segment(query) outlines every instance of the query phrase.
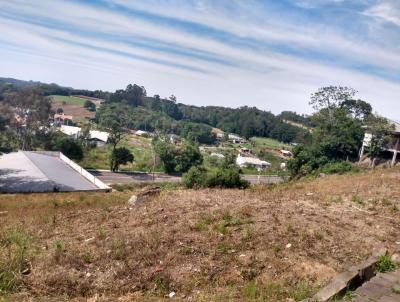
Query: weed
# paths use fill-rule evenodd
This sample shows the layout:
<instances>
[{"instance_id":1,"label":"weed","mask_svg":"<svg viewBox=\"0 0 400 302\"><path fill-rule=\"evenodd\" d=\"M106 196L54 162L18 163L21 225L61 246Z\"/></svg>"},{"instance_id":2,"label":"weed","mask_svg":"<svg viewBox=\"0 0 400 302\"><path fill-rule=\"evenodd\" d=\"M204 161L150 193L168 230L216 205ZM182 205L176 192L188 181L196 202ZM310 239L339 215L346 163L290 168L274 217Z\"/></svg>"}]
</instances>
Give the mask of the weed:
<instances>
[{"instance_id":1,"label":"weed","mask_svg":"<svg viewBox=\"0 0 400 302\"><path fill-rule=\"evenodd\" d=\"M287 232L290 233L295 233L295 229L292 224L288 224L287 227Z\"/></svg>"},{"instance_id":2,"label":"weed","mask_svg":"<svg viewBox=\"0 0 400 302\"><path fill-rule=\"evenodd\" d=\"M224 242L220 242L219 244L218 242L217 248L217 252L224 254L227 253L230 249L231 251L231 246Z\"/></svg>"},{"instance_id":3,"label":"weed","mask_svg":"<svg viewBox=\"0 0 400 302\"><path fill-rule=\"evenodd\" d=\"M93 262L95 257L94 256L90 251L86 251L83 255L83 259L87 264L88 262L88 264Z\"/></svg>"},{"instance_id":4,"label":"weed","mask_svg":"<svg viewBox=\"0 0 400 302\"><path fill-rule=\"evenodd\" d=\"M382 255L376 264L375 271L378 272L382 273L393 272L396 268L395 262L391 261L390 257L386 255Z\"/></svg>"},{"instance_id":5,"label":"weed","mask_svg":"<svg viewBox=\"0 0 400 302\"><path fill-rule=\"evenodd\" d=\"M7 260L0 259L0 293L7 292L14 290L18 285L21 273L27 269L29 261L29 258L33 256L33 251L32 238L28 233L21 229L12 229L5 232L2 237L0 243L0 248L8 254Z\"/></svg>"},{"instance_id":6,"label":"weed","mask_svg":"<svg viewBox=\"0 0 400 302\"><path fill-rule=\"evenodd\" d=\"M392 288L392 292L398 295L400 295L400 286L393 286Z\"/></svg>"},{"instance_id":7,"label":"weed","mask_svg":"<svg viewBox=\"0 0 400 302\"><path fill-rule=\"evenodd\" d=\"M313 291L313 289L310 283L305 281L300 281L302 282L299 282L289 289L289 296L295 300L296 301L301 301L312 295Z\"/></svg>"},{"instance_id":8,"label":"weed","mask_svg":"<svg viewBox=\"0 0 400 302\"><path fill-rule=\"evenodd\" d=\"M381 200L382 204L382 205L387 206L391 206L392 204L392 203L388 198L384 198Z\"/></svg>"},{"instance_id":9,"label":"weed","mask_svg":"<svg viewBox=\"0 0 400 302\"><path fill-rule=\"evenodd\" d=\"M253 228L250 226L246 226L243 232L242 240L246 242L248 242L254 239L255 237L255 233L254 228Z\"/></svg>"},{"instance_id":10,"label":"weed","mask_svg":"<svg viewBox=\"0 0 400 302\"><path fill-rule=\"evenodd\" d=\"M355 296L355 293L353 291L347 290L344 294L344 295L339 297L339 296L334 298L333 301L334 302L348 302L352 301Z\"/></svg>"},{"instance_id":11,"label":"weed","mask_svg":"<svg viewBox=\"0 0 400 302\"><path fill-rule=\"evenodd\" d=\"M247 283L243 288L243 297L245 301L254 301L257 297L259 294L259 288L255 283L251 282L249 283Z\"/></svg>"},{"instance_id":12,"label":"weed","mask_svg":"<svg viewBox=\"0 0 400 302\"><path fill-rule=\"evenodd\" d=\"M165 296L170 290L171 279L170 276L165 273L156 273L153 278L153 281L155 285L155 291L161 296Z\"/></svg>"},{"instance_id":13,"label":"weed","mask_svg":"<svg viewBox=\"0 0 400 302\"><path fill-rule=\"evenodd\" d=\"M364 205L365 203L364 199L361 196L357 195L353 195L352 200L352 202L356 203L360 205Z\"/></svg>"},{"instance_id":14,"label":"weed","mask_svg":"<svg viewBox=\"0 0 400 302\"><path fill-rule=\"evenodd\" d=\"M195 223L194 229L199 232L205 230L207 226L212 224L215 220L215 219L213 216L209 215L202 215L196 224Z\"/></svg>"},{"instance_id":15,"label":"weed","mask_svg":"<svg viewBox=\"0 0 400 302\"><path fill-rule=\"evenodd\" d=\"M57 261L55 262L59 262L65 250L65 246L63 241L61 240L56 240L53 242L54 254L54 259Z\"/></svg>"},{"instance_id":16,"label":"weed","mask_svg":"<svg viewBox=\"0 0 400 302\"><path fill-rule=\"evenodd\" d=\"M320 231L316 231L315 234L315 239L320 241L323 240L324 236L322 232Z\"/></svg>"},{"instance_id":17,"label":"weed","mask_svg":"<svg viewBox=\"0 0 400 302\"><path fill-rule=\"evenodd\" d=\"M106 239L107 235L107 231L103 228L101 227L98 231L97 235L98 239L102 240Z\"/></svg>"},{"instance_id":18,"label":"weed","mask_svg":"<svg viewBox=\"0 0 400 302\"><path fill-rule=\"evenodd\" d=\"M126 244L124 240L122 238L120 239L115 240L112 247L113 255L114 259L117 260L124 260L126 257L128 253L128 249Z\"/></svg>"}]
</instances>

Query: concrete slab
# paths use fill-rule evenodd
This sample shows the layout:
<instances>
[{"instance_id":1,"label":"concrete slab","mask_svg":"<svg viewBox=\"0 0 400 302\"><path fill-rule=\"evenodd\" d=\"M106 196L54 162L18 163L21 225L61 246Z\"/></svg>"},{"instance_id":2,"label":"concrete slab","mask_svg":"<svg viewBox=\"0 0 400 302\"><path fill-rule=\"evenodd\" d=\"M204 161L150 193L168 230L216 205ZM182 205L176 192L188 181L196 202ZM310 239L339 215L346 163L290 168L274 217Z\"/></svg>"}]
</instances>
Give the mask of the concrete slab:
<instances>
[{"instance_id":1,"label":"concrete slab","mask_svg":"<svg viewBox=\"0 0 400 302\"><path fill-rule=\"evenodd\" d=\"M20 151L7 154L0 155L0 192L5 193L18 193L41 192L66 191L76 191L95 190L100 189L95 185L77 172L53 154L46 154L24 151Z\"/></svg>"}]
</instances>

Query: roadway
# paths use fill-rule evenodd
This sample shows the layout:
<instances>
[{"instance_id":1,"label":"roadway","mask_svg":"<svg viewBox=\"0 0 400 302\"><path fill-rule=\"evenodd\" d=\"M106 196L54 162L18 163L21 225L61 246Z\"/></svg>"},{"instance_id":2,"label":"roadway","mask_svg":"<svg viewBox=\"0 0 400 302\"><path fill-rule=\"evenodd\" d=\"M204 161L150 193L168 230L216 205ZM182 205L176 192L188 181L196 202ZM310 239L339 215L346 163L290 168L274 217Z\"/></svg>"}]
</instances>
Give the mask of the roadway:
<instances>
[{"instance_id":1,"label":"roadway","mask_svg":"<svg viewBox=\"0 0 400 302\"><path fill-rule=\"evenodd\" d=\"M113 172L101 170L102 171L90 170L90 174L91 173L105 183L109 185L112 184L142 183L153 182L159 183L168 182L180 182L182 177L178 176L170 175L163 173L155 173L129 172ZM253 184L261 183L266 184L270 184L279 183L283 181L282 177L276 176L241 175L242 177L248 181Z\"/></svg>"}]
</instances>

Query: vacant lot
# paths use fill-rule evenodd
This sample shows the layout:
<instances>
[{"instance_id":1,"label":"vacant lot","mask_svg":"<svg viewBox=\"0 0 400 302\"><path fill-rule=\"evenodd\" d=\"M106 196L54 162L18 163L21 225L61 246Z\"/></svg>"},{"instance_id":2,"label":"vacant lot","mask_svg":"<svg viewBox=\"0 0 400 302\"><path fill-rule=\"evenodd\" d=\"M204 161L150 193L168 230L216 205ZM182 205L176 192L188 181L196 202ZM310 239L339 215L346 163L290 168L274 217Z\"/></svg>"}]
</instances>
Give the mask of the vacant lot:
<instances>
[{"instance_id":1,"label":"vacant lot","mask_svg":"<svg viewBox=\"0 0 400 302\"><path fill-rule=\"evenodd\" d=\"M246 191L232 190L165 190L159 196L143 204L128 208L127 201L133 192L12 195L0 195L0 291L8 301L157 301L175 294L174 300L205 301L284 301L290 297L298 301L311 294L342 270L365 259L376 245L384 245L392 251L399 249L400 233L400 174L398 170L381 170L364 174L330 177L269 187L255 187Z\"/></svg>"},{"instance_id":2,"label":"vacant lot","mask_svg":"<svg viewBox=\"0 0 400 302\"><path fill-rule=\"evenodd\" d=\"M52 100L52 110L56 110L61 107L66 115L72 115L75 122L83 121L87 118L94 118L95 112L89 111L85 108L83 106L86 100L85 99L71 96L64 96L55 95L51 96Z\"/></svg>"}]
</instances>

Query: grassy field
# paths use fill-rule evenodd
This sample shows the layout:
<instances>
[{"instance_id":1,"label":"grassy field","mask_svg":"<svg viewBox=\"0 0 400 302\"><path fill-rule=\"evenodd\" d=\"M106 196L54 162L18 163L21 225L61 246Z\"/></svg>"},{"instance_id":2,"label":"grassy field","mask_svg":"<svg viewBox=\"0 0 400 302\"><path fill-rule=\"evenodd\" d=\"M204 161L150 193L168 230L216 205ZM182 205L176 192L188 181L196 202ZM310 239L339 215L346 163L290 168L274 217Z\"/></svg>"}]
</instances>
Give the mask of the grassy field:
<instances>
[{"instance_id":1,"label":"grassy field","mask_svg":"<svg viewBox=\"0 0 400 302\"><path fill-rule=\"evenodd\" d=\"M396 242L400 240L399 170L385 169L354 175L334 176L267 187L253 187L247 190L165 190L145 203L129 207L127 201L134 191L103 193L69 193L0 195L0 300L9 301L150 301L171 300L167 297L173 292L177 301L285 301L289 298L299 301L309 296L339 273L367 258L375 246L385 245L391 254L399 248Z\"/></svg>"},{"instance_id":2,"label":"grassy field","mask_svg":"<svg viewBox=\"0 0 400 302\"><path fill-rule=\"evenodd\" d=\"M83 106L86 100L81 98L70 96L53 95L49 96L52 98L53 102L57 103L61 103L65 102L65 104L69 104Z\"/></svg>"},{"instance_id":3,"label":"grassy field","mask_svg":"<svg viewBox=\"0 0 400 302\"><path fill-rule=\"evenodd\" d=\"M289 145L270 138L256 137L254 137L250 139L250 146L253 146L257 148L265 148L273 150L279 150L283 149L290 150L293 148Z\"/></svg>"},{"instance_id":4,"label":"grassy field","mask_svg":"<svg viewBox=\"0 0 400 302\"><path fill-rule=\"evenodd\" d=\"M137 137L133 135L129 135L124 138L118 147L127 147L133 154L135 158L133 164L122 165L120 168L121 171L139 171L148 172L152 171L154 162L153 157L153 153L151 145L151 139L142 137ZM107 145L95 148L86 153L84 159L78 163L85 168L92 169L109 169L109 157L111 153L111 146ZM161 165L156 158L156 164L155 171L160 172L162 171Z\"/></svg>"},{"instance_id":5,"label":"grassy field","mask_svg":"<svg viewBox=\"0 0 400 302\"><path fill-rule=\"evenodd\" d=\"M67 115L73 115L73 121L77 123L84 123L87 119L91 119L95 117L95 112L88 111L87 109L83 107L85 101L84 99L70 96L65 96L53 95L52 98L53 99L52 104L52 108L55 112L58 108L62 108L64 113Z\"/></svg>"}]
</instances>

